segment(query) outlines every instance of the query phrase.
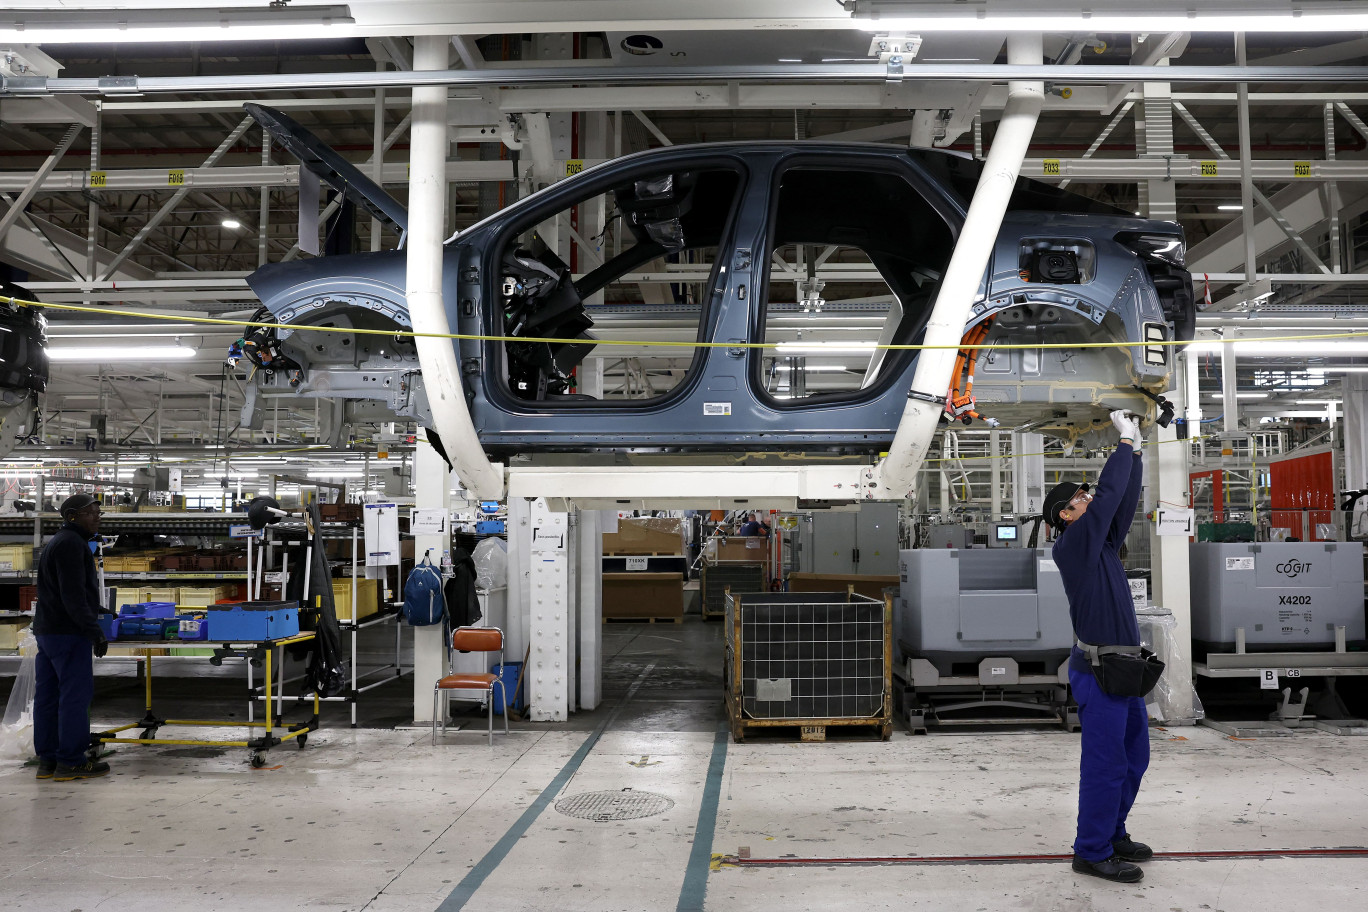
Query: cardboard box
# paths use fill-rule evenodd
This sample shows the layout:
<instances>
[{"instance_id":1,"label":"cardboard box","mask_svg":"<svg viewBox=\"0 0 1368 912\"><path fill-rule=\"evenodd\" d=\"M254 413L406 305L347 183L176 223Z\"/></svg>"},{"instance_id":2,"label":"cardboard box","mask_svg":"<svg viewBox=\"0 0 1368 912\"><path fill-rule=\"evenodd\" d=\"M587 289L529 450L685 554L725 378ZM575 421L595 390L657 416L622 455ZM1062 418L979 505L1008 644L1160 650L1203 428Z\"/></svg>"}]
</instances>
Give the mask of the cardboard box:
<instances>
[{"instance_id":1,"label":"cardboard box","mask_svg":"<svg viewBox=\"0 0 1368 912\"><path fill-rule=\"evenodd\" d=\"M769 558L769 539L764 536L750 536L748 537L738 537L716 538L709 541L709 559L715 561L739 561L767 563Z\"/></svg>"},{"instance_id":2,"label":"cardboard box","mask_svg":"<svg viewBox=\"0 0 1368 912\"><path fill-rule=\"evenodd\" d=\"M683 614L683 579L679 573L630 572L632 573L603 573L603 618L681 618Z\"/></svg>"},{"instance_id":3,"label":"cardboard box","mask_svg":"<svg viewBox=\"0 0 1368 912\"><path fill-rule=\"evenodd\" d=\"M822 574L793 572L788 575L788 589L792 592L846 592L848 586L854 585L856 594L875 599L882 600L884 596L883 590L887 587L899 587L900 577L895 575Z\"/></svg>"},{"instance_id":4,"label":"cardboard box","mask_svg":"<svg viewBox=\"0 0 1368 912\"><path fill-rule=\"evenodd\" d=\"M335 613L338 620L344 622L353 621L351 603L353 586L356 590L356 620L361 620L378 612L379 608L378 585L380 581L376 579L357 578L359 579L336 579L332 580Z\"/></svg>"},{"instance_id":5,"label":"cardboard box","mask_svg":"<svg viewBox=\"0 0 1368 912\"><path fill-rule=\"evenodd\" d=\"M602 533L603 554L647 554L684 555L684 540L683 521L677 518L643 517L619 520L617 533Z\"/></svg>"}]
</instances>

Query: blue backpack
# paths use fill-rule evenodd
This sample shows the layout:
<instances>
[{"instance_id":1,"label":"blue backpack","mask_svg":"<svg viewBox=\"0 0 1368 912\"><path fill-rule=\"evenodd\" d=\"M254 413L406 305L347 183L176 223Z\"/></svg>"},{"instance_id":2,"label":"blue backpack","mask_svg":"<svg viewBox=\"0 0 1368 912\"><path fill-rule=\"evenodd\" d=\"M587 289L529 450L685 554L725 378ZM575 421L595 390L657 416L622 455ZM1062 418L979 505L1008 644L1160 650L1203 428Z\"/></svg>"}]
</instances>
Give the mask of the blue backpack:
<instances>
[{"instance_id":1,"label":"blue backpack","mask_svg":"<svg viewBox=\"0 0 1368 912\"><path fill-rule=\"evenodd\" d=\"M442 623L446 613L446 607L443 595L443 581L440 573L426 555L409 573L404 585L404 617L409 624L415 626L428 626Z\"/></svg>"}]
</instances>

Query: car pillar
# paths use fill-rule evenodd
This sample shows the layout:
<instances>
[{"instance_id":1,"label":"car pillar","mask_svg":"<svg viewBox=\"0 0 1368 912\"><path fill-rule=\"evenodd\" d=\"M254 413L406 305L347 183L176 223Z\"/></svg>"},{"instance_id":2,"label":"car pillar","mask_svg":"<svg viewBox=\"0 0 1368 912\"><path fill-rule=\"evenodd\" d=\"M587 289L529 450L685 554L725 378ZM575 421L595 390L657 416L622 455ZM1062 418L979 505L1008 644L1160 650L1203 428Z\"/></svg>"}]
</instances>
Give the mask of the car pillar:
<instances>
[{"instance_id":1,"label":"car pillar","mask_svg":"<svg viewBox=\"0 0 1368 912\"><path fill-rule=\"evenodd\" d=\"M911 389L887 456L865 474L864 495L866 499L901 499L909 493L925 460L940 418L959 345L991 255L992 239L996 237L1021 170L1043 103L1044 87L1041 81L1012 80L1001 119L927 325L923 344L931 347L920 351ZM1041 34L1011 33L1006 40L1010 65L1041 65L1043 55Z\"/></svg>"},{"instance_id":2,"label":"car pillar","mask_svg":"<svg viewBox=\"0 0 1368 912\"><path fill-rule=\"evenodd\" d=\"M434 337L418 336L415 340L434 428L460 481L477 499L500 500L504 497L502 471L488 461L475 431L463 390L453 341L442 337L450 333L442 296L443 250L447 138L447 90L445 86L414 86L412 104L409 212L407 246L407 300L413 331ZM415 39L415 69L445 70L448 62L448 40L440 36L422 36Z\"/></svg>"}]
</instances>

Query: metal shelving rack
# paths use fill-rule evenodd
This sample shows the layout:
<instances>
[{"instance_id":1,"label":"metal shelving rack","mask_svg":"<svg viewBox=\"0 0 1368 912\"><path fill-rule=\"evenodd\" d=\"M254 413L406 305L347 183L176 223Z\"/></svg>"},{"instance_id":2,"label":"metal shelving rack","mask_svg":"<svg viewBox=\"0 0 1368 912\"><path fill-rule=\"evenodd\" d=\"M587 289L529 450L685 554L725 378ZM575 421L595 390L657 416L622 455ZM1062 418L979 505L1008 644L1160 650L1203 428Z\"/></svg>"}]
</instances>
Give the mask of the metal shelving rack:
<instances>
[{"instance_id":1,"label":"metal shelving rack","mask_svg":"<svg viewBox=\"0 0 1368 912\"><path fill-rule=\"evenodd\" d=\"M349 634L351 686L347 694L317 698L324 702L345 702L350 704L351 727L358 725L358 705L360 694L400 678L408 671L402 664L402 629L397 612L379 614L357 620L357 587L353 584L350 620L338 620L340 631ZM389 623L395 622L395 657L393 662L360 673L358 669L357 637L360 630ZM306 562L310 560L311 544L306 537L296 543L270 540L255 547L258 553L265 552L265 558L250 565L256 578L254 582L258 596L266 573L274 573L264 569L265 564L271 563L274 549L278 547L287 552L290 547L304 546ZM349 531L351 543L351 580L357 580L360 521L324 522L320 526L324 538L342 538ZM282 709L285 700L284 685L302 679L302 674L282 680L273 699L277 701L277 709ZM277 531L304 531L304 523L278 523L266 527L267 534ZM262 687L253 684L249 667L248 684L254 700L265 700ZM393 676L362 685L360 681L391 671L395 671ZM284 559L281 573L288 575L288 559ZM280 583L283 594L288 577L283 577ZM298 695L294 700L306 700L305 695ZM253 718L249 702L249 721Z\"/></svg>"}]
</instances>

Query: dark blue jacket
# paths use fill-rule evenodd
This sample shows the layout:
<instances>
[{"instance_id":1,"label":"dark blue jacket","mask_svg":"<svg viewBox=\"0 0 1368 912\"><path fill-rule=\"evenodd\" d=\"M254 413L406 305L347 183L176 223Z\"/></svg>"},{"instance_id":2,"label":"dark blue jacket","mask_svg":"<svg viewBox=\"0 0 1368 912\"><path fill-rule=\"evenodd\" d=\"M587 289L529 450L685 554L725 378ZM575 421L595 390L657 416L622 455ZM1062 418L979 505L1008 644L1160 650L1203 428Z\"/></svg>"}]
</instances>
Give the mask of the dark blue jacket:
<instances>
[{"instance_id":1,"label":"dark blue jacket","mask_svg":"<svg viewBox=\"0 0 1368 912\"><path fill-rule=\"evenodd\" d=\"M1054 543L1052 554L1060 573L1069 603L1071 620L1077 638L1092 645L1140 645L1140 634L1128 582L1118 553L1132 523L1140 495L1143 472L1142 461L1129 444L1122 442L1105 464L1086 512L1066 528ZM1082 652L1074 646L1070 666L1079 673L1088 671L1088 664Z\"/></svg>"},{"instance_id":2,"label":"dark blue jacket","mask_svg":"<svg viewBox=\"0 0 1368 912\"><path fill-rule=\"evenodd\" d=\"M37 584L37 604L33 625L34 635L79 635L97 643L104 638L97 619L101 606L97 569L89 545L92 537L75 524L68 522L44 546L39 560Z\"/></svg>"}]
</instances>

